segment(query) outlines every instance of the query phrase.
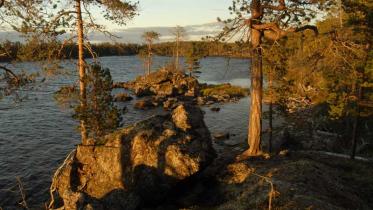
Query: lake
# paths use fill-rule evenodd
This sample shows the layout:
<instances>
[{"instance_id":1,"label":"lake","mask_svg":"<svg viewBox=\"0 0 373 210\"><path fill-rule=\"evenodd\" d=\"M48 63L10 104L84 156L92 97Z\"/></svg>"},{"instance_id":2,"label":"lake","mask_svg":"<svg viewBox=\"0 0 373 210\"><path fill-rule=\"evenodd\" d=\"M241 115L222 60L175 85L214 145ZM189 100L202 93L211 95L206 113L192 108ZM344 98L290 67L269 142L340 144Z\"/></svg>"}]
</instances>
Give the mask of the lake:
<instances>
[{"instance_id":1,"label":"lake","mask_svg":"<svg viewBox=\"0 0 373 210\"><path fill-rule=\"evenodd\" d=\"M69 152L81 141L76 129L77 123L71 117L72 112L57 105L52 94L63 85L76 83L76 75L60 75L52 78L48 77L46 81L31 90L19 93L26 98L16 104L11 96L0 101L0 207L6 209L17 209L17 203L21 198L17 186L16 177L20 177L24 185L28 204L35 208L40 208L49 198L49 187L53 173ZM205 115L205 121L211 132L230 132L233 144L244 143L246 136L249 98L245 98L236 103L220 105L221 111L217 113L210 111L209 107L204 107ZM228 82L237 85L249 87L249 67L250 61L245 59L229 59L217 57L202 58L199 78L200 82L219 84ZM144 70L142 62L137 56L118 56L116 57L101 57L100 61L104 67L110 68L114 82L131 80L138 76L143 74ZM125 124L131 124L155 114L162 113L162 109L158 108L153 110L143 111L133 110L131 102L116 104L121 108L126 105L129 111L123 117ZM172 59L168 57L155 57L153 68L155 69L168 63ZM35 71L37 67L32 63L21 63L15 68ZM63 65L74 70L76 66L71 62L64 62ZM219 145L214 146L219 150ZM122 90L114 90L117 92Z\"/></svg>"}]
</instances>

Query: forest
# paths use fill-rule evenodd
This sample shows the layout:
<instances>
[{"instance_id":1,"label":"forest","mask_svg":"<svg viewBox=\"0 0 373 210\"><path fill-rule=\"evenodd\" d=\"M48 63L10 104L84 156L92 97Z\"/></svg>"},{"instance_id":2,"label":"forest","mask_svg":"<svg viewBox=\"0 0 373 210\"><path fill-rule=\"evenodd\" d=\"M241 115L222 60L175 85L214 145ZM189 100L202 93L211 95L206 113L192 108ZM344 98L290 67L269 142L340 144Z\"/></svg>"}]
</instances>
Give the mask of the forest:
<instances>
[{"instance_id":1,"label":"forest","mask_svg":"<svg viewBox=\"0 0 373 210\"><path fill-rule=\"evenodd\" d=\"M194 43L204 57L208 56L237 57L243 58L248 57L247 49L246 49L239 43L231 43L199 41L182 41L180 44L180 55L184 57L190 47ZM29 52L30 48L35 50L34 48L36 44L41 50L48 47L37 43L35 44L31 42L24 43L18 42L4 41L0 45L3 50L7 52L7 54L3 54L0 58L0 62L9 62L14 60L18 57L23 57L24 60L35 61L36 58L41 60L45 58L34 57L35 54L40 54L37 51ZM109 56L124 56L139 55L141 52L146 50L146 46L142 44L137 44L115 43L104 42L102 43L91 44L92 49L98 57ZM160 42L153 45L154 54L161 56L175 56L175 42ZM62 47L61 41L54 44L62 49L58 59L67 59L78 58L78 51L74 44L67 44ZM92 58L92 56L86 48L84 54L86 58Z\"/></svg>"},{"instance_id":2,"label":"forest","mask_svg":"<svg viewBox=\"0 0 373 210\"><path fill-rule=\"evenodd\" d=\"M0 43L0 164L4 169L0 169L0 210L14 209L270 209L373 209L373 2L366 0L229 0L230 6L224 9L230 18L218 17L217 22L222 26L219 33L206 35L201 40L188 37L187 27L176 26L171 29L172 38L163 39L162 34L154 30L145 31L141 37L142 43L119 43L107 23L100 22L98 17L121 28L142 15L141 5L147 0L136 2L125 0L0 0L0 24L3 28L17 32L24 41L7 40ZM91 43L88 37L89 32L101 33L114 41L110 42Z\"/></svg>"}]
</instances>

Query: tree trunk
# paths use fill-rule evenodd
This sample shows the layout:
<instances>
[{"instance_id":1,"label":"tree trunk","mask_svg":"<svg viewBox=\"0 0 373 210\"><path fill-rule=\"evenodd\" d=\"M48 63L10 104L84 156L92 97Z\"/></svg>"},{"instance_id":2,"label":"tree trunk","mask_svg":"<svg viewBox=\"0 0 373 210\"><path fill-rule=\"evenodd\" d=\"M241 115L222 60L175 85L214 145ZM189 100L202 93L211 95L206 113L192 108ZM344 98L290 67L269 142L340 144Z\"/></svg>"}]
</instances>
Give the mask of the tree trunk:
<instances>
[{"instance_id":1,"label":"tree trunk","mask_svg":"<svg viewBox=\"0 0 373 210\"><path fill-rule=\"evenodd\" d=\"M273 82L272 73L272 68L269 73L269 93L270 97L269 110L269 147L268 149L270 154L272 152L272 148L273 130L273 85L272 87Z\"/></svg>"},{"instance_id":2,"label":"tree trunk","mask_svg":"<svg viewBox=\"0 0 373 210\"><path fill-rule=\"evenodd\" d=\"M352 137L351 142L352 140L352 145L350 158L353 159L355 159L357 145L358 133L359 122L360 110L359 102L360 102L362 95L362 88L360 87L358 87L357 96L357 100L355 105L356 107L355 111L356 111L353 121L353 126Z\"/></svg>"},{"instance_id":3,"label":"tree trunk","mask_svg":"<svg viewBox=\"0 0 373 210\"><path fill-rule=\"evenodd\" d=\"M261 133L262 123L261 121L262 117L262 88L263 84L262 63L262 50L260 46L254 49L251 70L251 100L249 121L248 132L248 137L249 149L247 155L252 156L257 156L260 152Z\"/></svg>"},{"instance_id":4,"label":"tree trunk","mask_svg":"<svg viewBox=\"0 0 373 210\"><path fill-rule=\"evenodd\" d=\"M85 77L85 71L84 50L84 38L83 23L81 9L81 0L76 0L76 7L77 17L76 24L78 36L78 57L79 55L78 62L79 79L80 91L80 105L82 110L85 111L87 106L86 90ZM83 144L87 144L88 135L87 132L85 119L80 119L80 125L82 142Z\"/></svg>"},{"instance_id":5,"label":"tree trunk","mask_svg":"<svg viewBox=\"0 0 373 210\"><path fill-rule=\"evenodd\" d=\"M339 3L339 17L340 27L343 28L343 4L342 0L340 0Z\"/></svg>"},{"instance_id":6,"label":"tree trunk","mask_svg":"<svg viewBox=\"0 0 373 210\"><path fill-rule=\"evenodd\" d=\"M175 69L178 70L179 66L179 35L177 35L176 46L176 52L175 65Z\"/></svg>"},{"instance_id":7,"label":"tree trunk","mask_svg":"<svg viewBox=\"0 0 373 210\"><path fill-rule=\"evenodd\" d=\"M152 60L151 55L151 44L149 41L148 46L148 61L147 66L148 64L147 71L148 76L149 75L151 70L151 65L152 61L151 58Z\"/></svg>"}]
</instances>

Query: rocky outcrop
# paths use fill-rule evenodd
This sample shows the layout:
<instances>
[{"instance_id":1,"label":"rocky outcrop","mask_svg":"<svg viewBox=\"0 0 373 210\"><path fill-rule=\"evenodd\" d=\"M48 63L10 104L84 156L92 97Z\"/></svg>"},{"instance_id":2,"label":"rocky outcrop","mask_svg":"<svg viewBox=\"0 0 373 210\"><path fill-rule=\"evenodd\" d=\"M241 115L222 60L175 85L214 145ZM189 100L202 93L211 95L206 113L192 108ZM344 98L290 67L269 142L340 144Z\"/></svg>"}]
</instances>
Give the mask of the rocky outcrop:
<instances>
[{"instance_id":1,"label":"rocky outcrop","mask_svg":"<svg viewBox=\"0 0 373 210\"><path fill-rule=\"evenodd\" d=\"M56 188L64 203L65 209L78 209L82 208L97 209L135 209L142 205L154 205L163 200L172 189L178 184L197 174L211 163L215 156L211 141L210 133L204 123L202 111L197 107L181 104L169 114L162 116L155 116L118 131L103 138L98 145L92 146L79 145L72 159L62 170L56 181Z\"/></svg>"},{"instance_id":2,"label":"rocky outcrop","mask_svg":"<svg viewBox=\"0 0 373 210\"><path fill-rule=\"evenodd\" d=\"M130 82L120 84L116 84L116 87L122 87L133 91L137 96L141 96L154 95L171 97L174 96L196 96L199 92L199 86L198 81L194 77L190 77L179 71L170 71L165 69L161 69L146 76L141 76Z\"/></svg>"},{"instance_id":3,"label":"rocky outcrop","mask_svg":"<svg viewBox=\"0 0 373 210\"><path fill-rule=\"evenodd\" d=\"M162 105L166 110L170 110L182 102L189 102L200 105L209 105L217 103L222 103L235 102L239 99L248 95L248 90L244 88L239 87L228 84L214 85L200 84L196 78L187 75L180 71L172 71L165 69L161 69L146 76L140 76L133 81L122 83L117 83L112 86L116 88L124 88L130 90L138 97L149 97L145 100L151 99L154 106ZM140 106L135 105L135 109ZM147 109L152 106L146 106ZM218 111L218 109L214 109L214 111ZM140 101L139 103L144 103Z\"/></svg>"},{"instance_id":4,"label":"rocky outcrop","mask_svg":"<svg viewBox=\"0 0 373 210\"><path fill-rule=\"evenodd\" d=\"M246 96L249 94L249 90L245 88L234 86L228 83L224 83L226 84L211 85L205 84L201 84L201 88L200 95L201 97L197 98L197 103L203 105L205 104L222 103L234 102L241 98Z\"/></svg>"},{"instance_id":5,"label":"rocky outcrop","mask_svg":"<svg viewBox=\"0 0 373 210\"><path fill-rule=\"evenodd\" d=\"M229 210L244 210L251 209L255 210L270 209L310 209L333 210L366 209L373 209L373 200L371 195L373 183L371 163L360 162L326 155L309 153L291 153L287 155L280 155L272 156L268 159L261 157L253 157L248 160L237 162L234 157L238 154L230 149L227 153L220 155L201 175L198 181L182 189L183 194L174 197L167 203L156 209L190 209L197 210L206 209Z\"/></svg>"}]
</instances>

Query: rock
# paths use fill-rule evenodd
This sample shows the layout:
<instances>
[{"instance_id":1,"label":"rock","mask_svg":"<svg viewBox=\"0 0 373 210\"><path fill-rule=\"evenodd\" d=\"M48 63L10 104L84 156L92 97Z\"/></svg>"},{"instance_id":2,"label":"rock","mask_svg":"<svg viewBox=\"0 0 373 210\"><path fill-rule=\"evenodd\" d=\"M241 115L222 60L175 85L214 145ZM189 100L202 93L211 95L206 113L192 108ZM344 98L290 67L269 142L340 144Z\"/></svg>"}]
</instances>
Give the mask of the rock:
<instances>
[{"instance_id":1,"label":"rock","mask_svg":"<svg viewBox=\"0 0 373 210\"><path fill-rule=\"evenodd\" d=\"M137 86L133 88L133 90L136 96L140 97L153 95L153 94L150 89L149 87L145 87Z\"/></svg>"},{"instance_id":2,"label":"rock","mask_svg":"<svg viewBox=\"0 0 373 210\"><path fill-rule=\"evenodd\" d=\"M218 107L212 107L210 110L214 112L219 112L220 110L220 108Z\"/></svg>"},{"instance_id":3,"label":"rock","mask_svg":"<svg viewBox=\"0 0 373 210\"><path fill-rule=\"evenodd\" d=\"M170 81L159 84L156 84L154 85L150 88L151 92L155 93L156 95L165 96L172 96L176 93L175 89L173 85Z\"/></svg>"},{"instance_id":4,"label":"rock","mask_svg":"<svg viewBox=\"0 0 373 210\"><path fill-rule=\"evenodd\" d=\"M117 102L125 102L133 100L133 96L132 98L129 94L125 93L121 93L117 94L114 98L114 101Z\"/></svg>"},{"instance_id":5,"label":"rock","mask_svg":"<svg viewBox=\"0 0 373 210\"><path fill-rule=\"evenodd\" d=\"M125 105L122 109L122 113L124 114L128 112L128 109Z\"/></svg>"},{"instance_id":6,"label":"rock","mask_svg":"<svg viewBox=\"0 0 373 210\"><path fill-rule=\"evenodd\" d=\"M182 104L177 107L177 108L173 110L172 117L173 121L175 124L175 126L184 131L187 131L193 129L197 129L198 127L202 127L201 123L205 123L199 119L203 119L203 115L202 111L198 108L194 106Z\"/></svg>"},{"instance_id":7,"label":"rock","mask_svg":"<svg viewBox=\"0 0 373 210\"><path fill-rule=\"evenodd\" d=\"M187 92L186 90L185 96L195 97L199 95L200 90L198 80L193 77L188 77L185 79L187 83Z\"/></svg>"},{"instance_id":8,"label":"rock","mask_svg":"<svg viewBox=\"0 0 373 210\"><path fill-rule=\"evenodd\" d=\"M139 209L141 204L154 205L165 199L170 191L188 178L198 173L210 164L215 157L215 152L212 146L210 134L203 120L203 116L199 108L188 105L180 105L169 114L155 116L115 132L103 138L100 145L92 146L78 145L76 151L61 169L56 181L56 186L58 194L62 199L65 205L65 209Z\"/></svg>"},{"instance_id":9,"label":"rock","mask_svg":"<svg viewBox=\"0 0 373 210\"><path fill-rule=\"evenodd\" d=\"M367 144L364 144L358 147L357 149L357 153L363 155L368 156L372 156L373 154L373 144L365 143Z\"/></svg>"},{"instance_id":10,"label":"rock","mask_svg":"<svg viewBox=\"0 0 373 210\"><path fill-rule=\"evenodd\" d=\"M215 104L215 101L208 101L204 104L206 105L210 105Z\"/></svg>"},{"instance_id":11,"label":"rock","mask_svg":"<svg viewBox=\"0 0 373 210\"><path fill-rule=\"evenodd\" d=\"M219 133L214 133L213 136L214 139L217 140L225 140L230 138L230 136L229 132L224 133L222 132L217 132Z\"/></svg>"},{"instance_id":12,"label":"rock","mask_svg":"<svg viewBox=\"0 0 373 210\"><path fill-rule=\"evenodd\" d=\"M153 96L152 95L151 100L154 106L159 106L159 105L164 103L165 102L167 98L164 96L156 95L158 96Z\"/></svg>"},{"instance_id":13,"label":"rock","mask_svg":"<svg viewBox=\"0 0 373 210\"><path fill-rule=\"evenodd\" d=\"M115 82L117 83L113 83L112 88L124 88L125 87L125 83L123 82Z\"/></svg>"},{"instance_id":14,"label":"rock","mask_svg":"<svg viewBox=\"0 0 373 210\"><path fill-rule=\"evenodd\" d=\"M202 97L200 96L196 98L196 103L199 105L205 105L206 101L206 97Z\"/></svg>"},{"instance_id":15,"label":"rock","mask_svg":"<svg viewBox=\"0 0 373 210\"><path fill-rule=\"evenodd\" d=\"M292 136L289 131L289 128L285 128L282 132L281 136L280 145L279 149L281 150L285 150L292 149L292 150L297 149L300 147L300 143L295 140Z\"/></svg>"},{"instance_id":16,"label":"rock","mask_svg":"<svg viewBox=\"0 0 373 210\"><path fill-rule=\"evenodd\" d=\"M247 95L248 91L247 89L227 84L216 85L200 84L196 78L187 75L183 72L179 71L172 71L165 69L161 69L148 75L138 77L133 81L122 83L117 83L115 86L123 87L134 92L135 95L139 97L150 96L159 96L167 98L178 98L178 101L187 102L191 100L198 105L211 105L217 103L221 103L234 102ZM166 110L172 103L168 103L165 107ZM155 103L158 105L162 103Z\"/></svg>"},{"instance_id":17,"label":"rock","mask_svg":"<svg viewBox=\"0 0 373 210\"><path fill-rule=\"evenodd\" d=\"M236 140L235 141L231 140L227 140L223 142L225 145L232 147L239 145L241 142Z\"/></svg>"},{"instance_id":18,"label":"rock","mask_svg":"<svg viewBox=\"0 0 373 210\"><path fill-rule=\"evenodd\" d=\"M144 110L154 108L155 106L155 105L150 98L145 98L147 99L141 99L137 101L136 102L134 105L134 106L136 109L140 109Z\"/></svg>"},{"instance_id":19,"label":"rock","mask_svg":"<svg viewBox=\"0 0 373 210\"><path fill-rule=\"evenodd\" d=\"M179 104L177 104L178 102L177 98L169 98L163 103L163 107L165 110L169 110L174 108Z\"/></svg>"},{"instance_id":20,"label":"rock","mask_svg":"<svg viewBox=\"0 0 373 210\"><path fill-rule=\"evenodd\" d=\"M208 174L208 179L212 179L217 176L217 182L207 188L200 196L205 196L204 203L196 201L189 204L196 209L204 209L206 200L211 199L210 209L269 209L269 195L272 195L272 208L277 209L306 209L311 206L315 209L329 210L334 209L371 209L371 205L370 198L366 197L366 193L362 189L367 190L371 189L371 185L365 185L358 181L363 176L360 174L352 175L339 168L348 165L353 170L357 170L363 168L371 173L372 167L366 168L366 164L354 162L332 157L323 157L312 155L298 155L295 157L277 157L267 160L253 159L236 163L232 163L228 160L222 167L223 161L219 161L220 167L217 167ZM372 179L365 180L362 183L372 183ZM221 198L214 201L212 198ZM360 187L355 187L358 182ZM366 173L364 177L370 177ZM273 192L269 194L272 188Z\"/></svg>"},{"instance_id":21,"label":"rock","mask_svg":"<svg viewBox=\"0 0 373 210\"><path fill-rule=\"evenodd\" d=\"M289 150L282 150L279 152L279 156L288 156L289 154Z\"/></svg>"},{"instance_id":22,"label":"rock","mask_svg":"<svg viewBox=\"0 0 373 210\"><path fill-rule=\"evenodd\" d=\"M135 85L135 83L131 81L129 82L125 82L120 85L125 89L130 89L128 90L134 89Z\"/></svg>"}]
</instances>

